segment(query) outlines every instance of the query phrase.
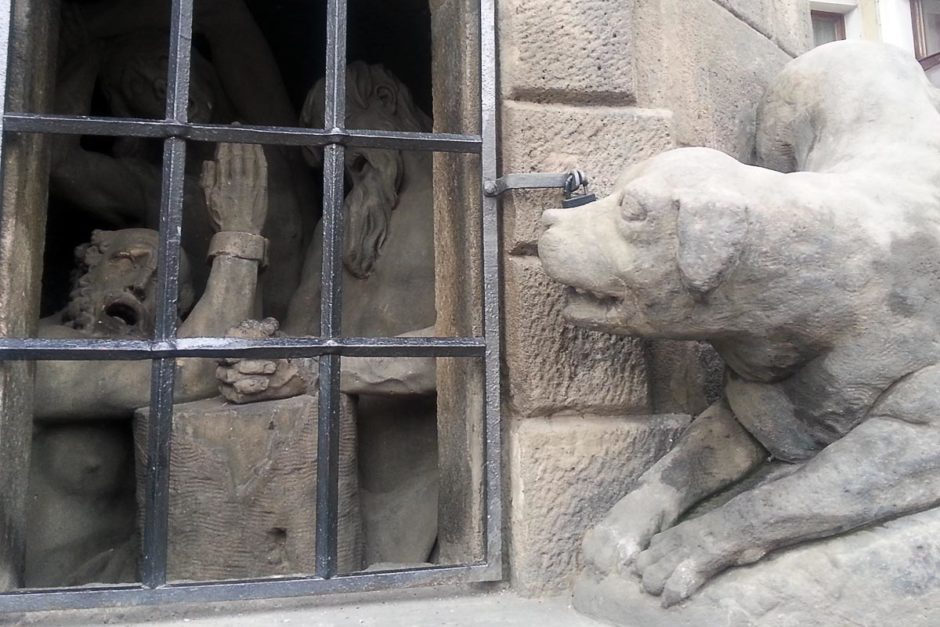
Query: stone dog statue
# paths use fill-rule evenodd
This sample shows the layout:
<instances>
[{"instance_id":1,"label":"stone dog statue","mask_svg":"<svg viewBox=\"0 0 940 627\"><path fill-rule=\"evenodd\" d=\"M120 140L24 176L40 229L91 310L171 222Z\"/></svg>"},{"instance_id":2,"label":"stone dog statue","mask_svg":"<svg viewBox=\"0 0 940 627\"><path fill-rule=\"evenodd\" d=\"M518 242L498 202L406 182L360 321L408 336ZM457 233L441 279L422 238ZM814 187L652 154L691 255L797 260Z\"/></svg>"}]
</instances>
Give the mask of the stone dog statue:
<instances>
[{"instance_id":1,"label":"stone dog statue","mask_svg":"<svg viewBox=\"0 0 940 627\"><path fill-rule=\"evenodd\" d=\"M673 150L626 170L612 195L578 210L547 210L538 253L549 276L571 287L565 315L574 324L621 334L710 341L728 364L723 398L697 417L674 449L645 473L634 487L584 539L584 556L590 573L639 577L646 593L660 596L663 607L678 604L726 569L756 562L777 550L934 508L940 501L940 93L929 84L920 67L902 51L873 43L845 42L821 47L789 63L769 89L759 112L757 168L710 149ZM680 520L694 505L748 476L751 481L728 501ZM752 474L766 459L785 463L767 477Z\"/></svg>"}]
</instances>

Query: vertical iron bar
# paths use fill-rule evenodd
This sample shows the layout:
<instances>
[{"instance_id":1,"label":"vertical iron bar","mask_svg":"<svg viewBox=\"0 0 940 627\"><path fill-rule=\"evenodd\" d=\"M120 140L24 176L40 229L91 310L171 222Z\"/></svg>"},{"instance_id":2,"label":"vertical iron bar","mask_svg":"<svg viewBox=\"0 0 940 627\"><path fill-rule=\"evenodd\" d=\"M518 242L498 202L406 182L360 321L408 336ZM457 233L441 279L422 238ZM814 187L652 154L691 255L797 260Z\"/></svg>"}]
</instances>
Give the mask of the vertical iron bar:
<instances>
[{"instance_id":1,"label":"vertical iron bar","mask_svg":"<svg viewBox=\"0 0 940 627\"><path fill-rule=\"evenodd\" d=\"M175 378L175 359L165 358L153 361L151 377L151 399L147 438L147 471L144 498L144 522L141 573L142 583L151 589L166 584L169 501L169 464ZM157 305L154 339L160 341L175 338L177 332L181 229L185 181L186 143L182 138L169 138L164 143L157 284ZM168 121L185 124L188 119L193 0L172 0L168 63L166 117Z\"/></svg>"},{"instance_id":2,"label":"vertical iron bar","mask_svg":"<svg viewBox=\"0 0 940 627\"><path fill-rule=\"evenodd\" d=\"M337 574L339 424L340 420L340 393L339 389L340 359L338 355L326 355L319 358L319 383L316 534L316 575L327 580ZM323 255L321 275L321 337L336 338L341 332L344 176L344 147L336 143L324 147L323 240ZM329 0L327 6L325 105L324 128L332 130L345 128L346 38L347 0Z\"/></svg>"},{"instance_id":3,"label":"vertical iron bar","mask_svg":"<svg viewBox=\"0 0 940 627\"><path fill-rule=\"evenodd\" d=\"M167 92L166 115L167 121L182 123L188 122L188 110L190 85L191 49L193 18L193 6L194 0L173 0L171 12L170 46L167 67Z\"/></svg>"},{"instance_id":4,"label":"vertical iron bar","mask_svg":"<svg viewBox=\"0 0 940 627\"><path fill-rule=\"evenodd\" d=\"M481 132L483 143L481 157L482 236L484 307L483 317L486 352L485 362L484 497L486 512L486 560L494 575L502 573L502 441L500 407L500 271L498 215L498 198L483 195L484 181L497 179L497 159L496 146L497 124L496 67L496 13L495 0L480 0L480 56Z\"/></svg>"}]
</instances>

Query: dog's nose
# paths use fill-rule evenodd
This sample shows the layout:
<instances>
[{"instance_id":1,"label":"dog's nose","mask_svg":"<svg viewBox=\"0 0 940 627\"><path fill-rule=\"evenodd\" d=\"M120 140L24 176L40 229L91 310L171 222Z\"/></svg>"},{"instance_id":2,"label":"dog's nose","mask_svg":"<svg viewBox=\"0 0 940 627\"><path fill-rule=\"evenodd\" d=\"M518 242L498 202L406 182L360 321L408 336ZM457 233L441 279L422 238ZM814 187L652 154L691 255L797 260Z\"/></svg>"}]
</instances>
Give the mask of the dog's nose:
<instances>
[{"instance_id":1,"label":"dog's nose","mask_svg":"<svg viewBox=\"0 0 940 627\"><path fill-rule=\"evenodd\" d=\"M546 227L550 227L560 221L565 211L562 209L548 209L541 214L541 224Z\"/></svg>"}]
</instances>

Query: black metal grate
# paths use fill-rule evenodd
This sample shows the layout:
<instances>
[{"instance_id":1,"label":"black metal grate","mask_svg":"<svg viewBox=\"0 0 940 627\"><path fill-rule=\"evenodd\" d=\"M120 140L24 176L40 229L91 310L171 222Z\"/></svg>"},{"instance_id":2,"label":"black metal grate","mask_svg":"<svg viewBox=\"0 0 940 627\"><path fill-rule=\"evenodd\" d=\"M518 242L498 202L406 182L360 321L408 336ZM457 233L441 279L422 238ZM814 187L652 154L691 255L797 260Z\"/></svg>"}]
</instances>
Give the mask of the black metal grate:
<instances>
[{"instance_id":1,"label":"black metal grate","mask_svg":"<svg viewBox=\"0 0 940 627\"><path fill-rule=\"evenodd\" d=\"M169 602L200 602L362 591L422 585L492 581L501 579L501 527L499 379L499 278L496 200L481 196L483 246L484 336L460 338L340 338L344 181L344 151L348 146L480 154L483 180L496 178L495 134L496 128L494 0L480 0L482 135L351 130L345 128L346 30L347 0L328 0L325 117L323 129L192 124L187 119L194 0L173 0L165 120L94 118L5 112L2 119L3 132L97 135L163 138L164 146L158 281L158 310L153 340L51 339L0 338L0 360L153 360L143 538L141 584L13 591L0 595L0 612L138 605ZM316 572L310 576L188 583L167 583L167 535L170 437L176 357L319 357L319 393ZM484 483L486 559L481 563L342 575L336 573L339 407L339 363L342 356L477 357L485 363ZM320 337L249 340L219 337L177 338L177 300L180 263L180 238L187 141L324 146L322 307ZM5 54L9 23L0 20L0 54Z\"/></svg>"}]
</instances>

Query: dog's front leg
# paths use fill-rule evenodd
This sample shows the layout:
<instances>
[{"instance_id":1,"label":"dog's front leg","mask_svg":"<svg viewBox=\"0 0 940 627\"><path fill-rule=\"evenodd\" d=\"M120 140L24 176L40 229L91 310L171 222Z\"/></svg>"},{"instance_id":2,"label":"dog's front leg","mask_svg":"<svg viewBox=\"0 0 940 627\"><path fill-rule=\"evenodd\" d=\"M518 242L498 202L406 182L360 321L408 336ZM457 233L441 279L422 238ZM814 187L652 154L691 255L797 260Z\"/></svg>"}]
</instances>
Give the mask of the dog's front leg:
<instances>
[{"instance_id":1,"label":"dog's front leg","mask_svg":"<svg viewBox=\"0 0 940 627\"><path fill-rule=\"evenodd\" d=\"M721 507L695 519L688 520L651 538L650 547L636 558L635 567L647 592L661 596L664 607L685 599L715 575L729 567L754 562L772 550L808 540L825 537L907 513L926 509L940 503L940 403L934 400L940 371L923 376L915 375L894 389L889 399L875 408L869 418L841 439L834 442L796 472L739 495Z\"/></svg>"},{"instance_id":2,"label":"dog's front leg","mask_svg":"<svg viewBox=\"0 0 940 627\"><path fill-rule=\"evenodd\" d=\"M583 554L586 564L598 573L628 572L636 555L645 548L653 535L672 526L681 514L700 501L738 480L767 457L767 451L746 432L724 401L718 401L701 414L683 434L674 448L642 475L635 488L615 505L602 521L586 534L583 544Z\"/></svg>"}]
</instances>

